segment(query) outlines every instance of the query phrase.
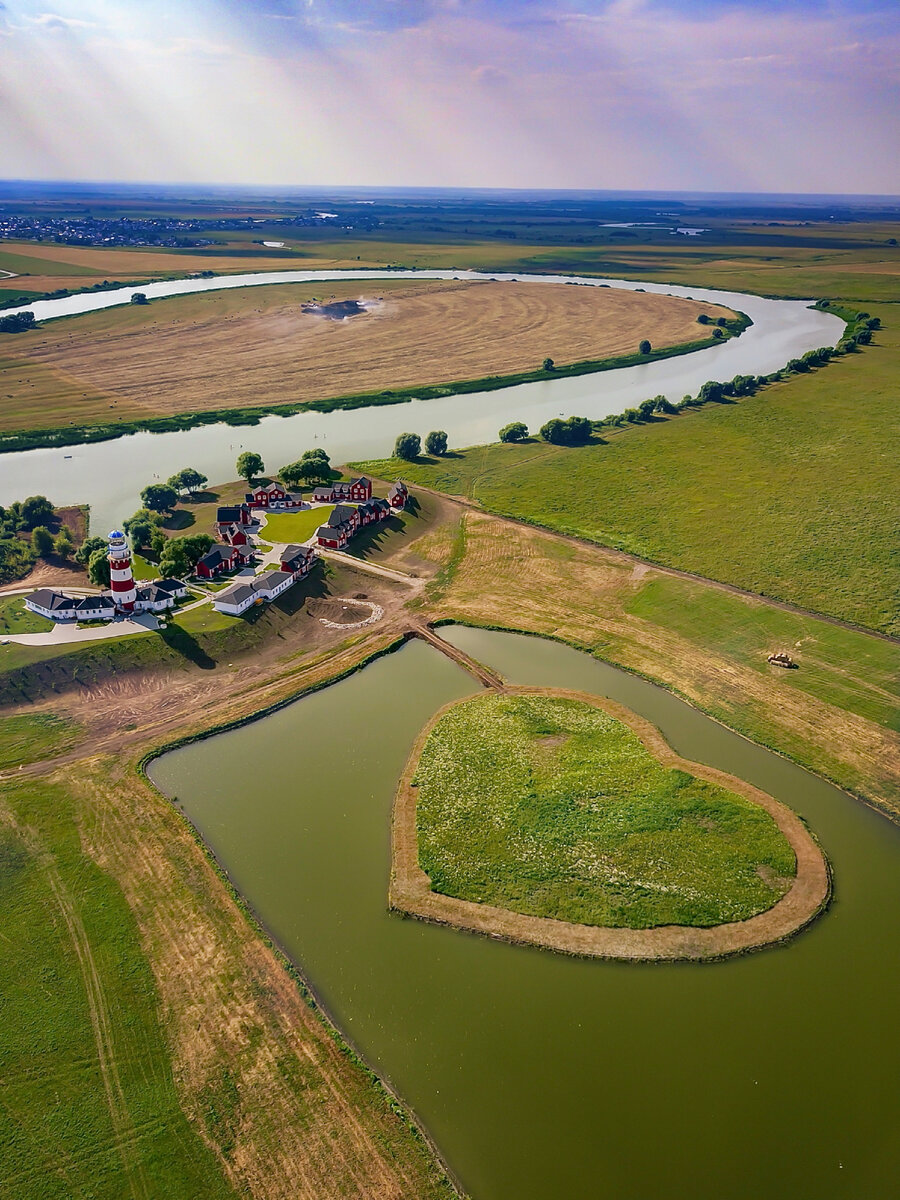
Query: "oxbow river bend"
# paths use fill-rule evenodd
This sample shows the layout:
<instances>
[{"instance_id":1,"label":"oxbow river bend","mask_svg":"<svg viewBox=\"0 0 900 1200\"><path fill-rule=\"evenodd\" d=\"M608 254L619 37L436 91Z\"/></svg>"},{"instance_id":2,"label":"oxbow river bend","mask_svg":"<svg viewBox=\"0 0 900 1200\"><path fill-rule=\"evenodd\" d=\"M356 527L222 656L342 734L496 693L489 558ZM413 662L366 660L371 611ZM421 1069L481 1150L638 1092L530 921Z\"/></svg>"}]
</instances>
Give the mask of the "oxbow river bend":
<instances>
[{"instance_id":1,"label":"oxbow river bend","mask_svg":"<svg viewBox=\"0 0 900 1200\"><path fill-rule=\"evenodd\" d=\"M387 911L390 809L396 783L417 732L438 706L473 692L473 681L437 651L417 641L347 679L250 725L175 751L152 763L151 776L188 814L263 921L308 977L343 1030L418 1114L473 1200L872 1200L894 1196L900 1172L900 1127L891 1121L900 1069L896 951L900 940L900 830L844 793L730 732L663 690L557 643L509 634L453 627L441 634L517 684L568 687L614 698L655 723L680 755L729 771L783 800L806 818L835 867L836 897L831 911L787 945L721 963L630 965L572 959L391 916ZM332 732L339 722L353 728L354 737L334 756ZM286 747L304 746L301 783Z\"/></svg>"},{"instance_id":2,"label":"oxbow river bend","mask_svg":"<svg viewBox=\"0 0 900 1200\"><path fill-rule=\"evenodd\" d=\"M400 431L447 430L452 448L495 441L498 429L511 420L523 420L534 430L551 417L561 415L607 416L662 392L674 401L697 392L707 379L729 380L738 374L768 374L812 348L836 344L844 324L833 315L810 308L807 301L774 300L751 295L675 285L554 275L495 274L459 271L289 271L175 280L38 302L11 311L33 311L40 322L127 304L133 292L142 291L152 300L217 289L315 281L472 278L584 284L668 294L720 304L747 313L755 323L738 338L686 355L598 374L529 383L495 391L328 413L306 412L289 417L263 416L258 425L233 427L222 424L163 434L140 433L105 442L0 455L0 504L34 494L48 494L57 504L90 503L94 532L110 529L138 507L140 489L155 477L164 479L188 464L202 470L213 482L233 478L235 457L243 448L259 452L271 471L298 458L304 449L321 444L335 463L388 456ZM228 407L229 397L222 395L221 407Z\"/></svg>"}]
</instances>

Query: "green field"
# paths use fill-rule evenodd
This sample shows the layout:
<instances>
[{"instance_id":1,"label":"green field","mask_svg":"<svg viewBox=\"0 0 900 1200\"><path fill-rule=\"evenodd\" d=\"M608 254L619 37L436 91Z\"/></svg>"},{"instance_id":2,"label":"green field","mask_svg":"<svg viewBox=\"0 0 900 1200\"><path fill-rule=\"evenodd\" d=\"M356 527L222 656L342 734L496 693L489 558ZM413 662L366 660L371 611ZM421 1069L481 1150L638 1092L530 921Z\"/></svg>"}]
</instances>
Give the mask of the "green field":
<instances>
[{"instance_id":1,"label":"green field","mask_svg":"<svg viewBox=\"0 0 900 1200\"><path fill-rule=\"evenodd\" d=\"M400 478L479 501L486 509L632 552L646 558L883 631L900 632L900 553L900 489L896 486L900 444L895 382L900 374L900 305L878 305L871 310L885 322L872 345L817 370L766 387L750 398L612 432L602 431L607 443L583 448L552 447L541 442L473 448L441 460L369 462L363 468L383 478Z\"/></svg>"},{"instance_id":2,"label":"green field","mask_svg":"<svg viewBox=\"0 0 900 1200\"><path fill-rule=\"evenodd\" d=\"M319 526L327 522L334 508L333 504L322 506L291 513L268 514L263 529L264 536L274 543L287 543L302 544L311 537Z\"/></svg>"},{"instance_id":3,"label":"green field","mask_svg":"<svg viewBox=\"0 0 900 1200\"><path fill-rule=\"evenodd\" d=\"M0 993L3 997L4 1033L0 1047L0 1193L22 1200L68 1200L75 1196L109 1198L131 1195L227 1197L235 1194L225 1185L214 1157L183 1115L172 1078L170 1049L161 1026L153 976L139 940L134 918L119 888L83 851L73 799L64 789L39 782L7 786L5 800L12 811L12 824L0 824L0 896L3 912L3 953L0 957Z\"/></svg>"},{"instance_id":4,"label":"green field","mask_svg":"<svg viewBox=\"0 0 900 1200\"><path fill-rule=\"evenodd\" d=\"M668 924L704 926L745 919L772 906L786 890L796 869L794 852L769 815L758 806L718 786L661 765L628 727L587 703L557 697L482 695L452 708L441 717L426 742L416 771L419 859L436 892L536 916L604 926L642 928Z\"/></svg>"}]
</instances>

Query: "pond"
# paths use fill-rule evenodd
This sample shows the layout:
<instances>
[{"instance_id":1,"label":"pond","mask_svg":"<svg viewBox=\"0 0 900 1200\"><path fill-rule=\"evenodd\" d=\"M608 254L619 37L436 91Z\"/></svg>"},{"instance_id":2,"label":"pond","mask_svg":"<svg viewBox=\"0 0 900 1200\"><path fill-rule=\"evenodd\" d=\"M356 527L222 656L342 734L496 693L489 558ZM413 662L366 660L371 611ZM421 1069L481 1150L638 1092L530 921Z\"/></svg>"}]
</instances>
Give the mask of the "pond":
<instances>
[{"instance_id":1,"label":"pond","mask_svg":"<svg viewBox=\"0 0 900 1200\"><path fill-rule=\"evenodd\" d=\"M612 697L657 724L677 753L733 773L788 803L808 820L834 865L837 898L828 913L788 945L712 964L622 964L573 959L392 916L386 911L390 813L395 785L418 730L439 706L474 691L472 680L436 650L416 641L334 685L252 724L172 752L152 763L152 779L182 806L267 927L307 976L344 1033L415 1110L474 1200L761 1200L856 1200L893 1195L900 1172L900 1127L893 1118L900 1067L896 949L900 939L900 829L835 788L727 730L663 690L556 642L451 626L441 634L518 684L565 687Z\"/></svg>"},{"instance_id":2,"label":"pond","mask_svg":"<svg viewBox=\"0 0 900 1200\"><path fill-rule=\"evenodd\" d=\"M35 494L47 494L57 504L89 503L92 532L105 533L138 507L141 487L191 464L216 483L234 478L236 455L246 448L261 454L270 472L299 457L305 449L322 445L335 464L388 456L398 432L444 429L453 448L496 441L498 429L513 420L523 420L534 430L551 417L576 414L599 419L660 393L674 401L698 392L705 380L728 380L739 374L769 374L810 349L835 344L845 326L835 315L809 308L807 303L698 288L620 280L580 279L575 276L498 274L489 278L535 282L568 282L685 296L745 312L755 322L741 336L693 353L602 373L522 384L499 390L328 413L302 412L289 417L263 416L255 426L210 425L169 433L140 433L107 442L0 454L0 505ZM133 292L142 291L153 301L196 292L278 283L336 280L487 278L483 273L460 271L356 271L288 271L174 280L32 303L26 307L44 321L127 304Z\"/></svg>"}]
</instances>

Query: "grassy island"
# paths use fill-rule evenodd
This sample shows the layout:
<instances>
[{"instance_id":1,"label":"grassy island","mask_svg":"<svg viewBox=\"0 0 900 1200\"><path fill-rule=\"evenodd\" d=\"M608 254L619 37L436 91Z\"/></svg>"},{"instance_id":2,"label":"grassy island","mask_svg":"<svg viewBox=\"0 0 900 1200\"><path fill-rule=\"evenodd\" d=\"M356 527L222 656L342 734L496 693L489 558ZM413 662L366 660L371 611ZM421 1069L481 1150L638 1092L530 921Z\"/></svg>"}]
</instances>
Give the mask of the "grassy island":
<instances>
[{"instance_id":1,"label":"grassy island","mask_svg":"<svg viewBox=\"0 0 900 1200\"><path fill-rule=\"evenodd\" d=\"M709 926L748 919L772 907L788 891L797 870L794 850L770 814L753 801L660 761L629 726L592 703L553 695L485 694L452 706L436 721L424 744L412 782L416 789L419 860L436 892L525 914L581 924L644 929L662 925Z\"/></svg>"}]
</instances>

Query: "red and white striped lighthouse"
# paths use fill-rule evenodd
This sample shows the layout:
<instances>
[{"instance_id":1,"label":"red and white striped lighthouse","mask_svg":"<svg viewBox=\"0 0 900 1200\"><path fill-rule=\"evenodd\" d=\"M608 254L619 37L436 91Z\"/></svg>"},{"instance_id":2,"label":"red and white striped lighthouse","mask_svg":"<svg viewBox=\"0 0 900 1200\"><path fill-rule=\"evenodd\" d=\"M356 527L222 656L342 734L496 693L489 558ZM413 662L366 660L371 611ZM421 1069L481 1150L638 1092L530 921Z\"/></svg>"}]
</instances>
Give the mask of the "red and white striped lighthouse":
<instances>
[{"instance_id":1,"label":"red and white striped lighthouse","mask_svg":"<svg viewBox=\"0 0 900 1200\"><path fill-rule=\"evenodd\" d=\"M132 572L130 547L123 532L115 530L108 534L108 557L110 569L110 587L117 610L128 612L133 611L136 599L136 590Z\"/></svg>"}]
</instances>

